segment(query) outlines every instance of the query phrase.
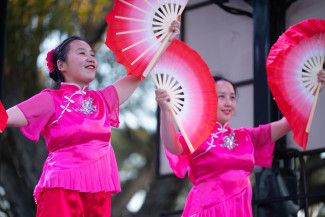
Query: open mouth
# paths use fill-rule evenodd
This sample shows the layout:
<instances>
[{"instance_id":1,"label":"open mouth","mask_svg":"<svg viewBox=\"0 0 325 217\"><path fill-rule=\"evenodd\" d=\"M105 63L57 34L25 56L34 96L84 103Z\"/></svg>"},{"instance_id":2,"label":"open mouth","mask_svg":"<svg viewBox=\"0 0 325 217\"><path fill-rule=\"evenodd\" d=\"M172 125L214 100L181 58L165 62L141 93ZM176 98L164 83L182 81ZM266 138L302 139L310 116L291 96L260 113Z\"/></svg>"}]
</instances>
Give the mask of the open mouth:
<instances>
[{"instance_id":1,"label":"open mouth","mask_svg":"<svg viewBox=\"0 0 325 217\"><path fill-rule=\"evenodd\" d=\"M231 114L231 110L222 110L223 113L227 115Z\"/></svg>"},{"instance_id":2,"label":"open mouth","mask_svg":"<svg viewBox=\"0 0 325 217\"><path fill-rule=\"evenodd\" d=\"M97 68L93 65L89 65L85 67L88 69L93 69Z\"/></svg>"}]
</instances>

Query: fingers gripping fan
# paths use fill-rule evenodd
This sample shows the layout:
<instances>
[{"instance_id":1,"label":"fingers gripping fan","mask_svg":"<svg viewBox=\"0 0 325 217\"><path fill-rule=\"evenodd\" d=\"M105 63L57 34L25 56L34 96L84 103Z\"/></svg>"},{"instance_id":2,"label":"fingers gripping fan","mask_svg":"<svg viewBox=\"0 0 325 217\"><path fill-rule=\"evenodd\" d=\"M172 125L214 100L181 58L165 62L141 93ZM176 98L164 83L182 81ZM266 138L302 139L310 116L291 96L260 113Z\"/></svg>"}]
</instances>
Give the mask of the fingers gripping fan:
<instances>
[{"instance_id":1,"label":"fingers gripping fan","mask_svg":"<svg viewBox=\"0 0 325 217\"><path fill-rule=\"evenodd\" d=\"M115 0L113 10L105 17L108 24L108 28L106 40L106 44L114 53L118 62L122 64L126 67L128 74L132 74L139 77L145 77L151 70L158 58L157 57L165 47L171 34L169 31L170 24L180 16L186 6L187 0Z\"/></svg>"},{"instance_id":2,"label":"fingers gripping fan","mask_svg":"<svg viewBox=\"0 0 325 217\"><path fill-rule=\"evenodd\" d=\"M293 132L296 143L305 149L307 144L309 129L317 100L320 87L317 77L317 73L323 68L325 52L325 20L313 19L309 19L290 27L286 32L282 34L275 44L271 48L267 61L267 77L269 86L277 104L282 113L287 119Z\"/></svg>"},{"instance_id":3,"label":"fingers gripping fan","mask_svg":"<svg viewBox=\"0 0 325 217\"><path fill-rule=\"evenodd\" d=\"M207 65L201 58L198 53L184 43L175 39L162 56L155 67L153 69L152 73L157 87L166 90L169 94L171 98L170 104L170 108L177 124L191 152L192 152L202 144L208 137L211 133L216 123L217 99L215 84Z\"/></svg>"}]
</instances>

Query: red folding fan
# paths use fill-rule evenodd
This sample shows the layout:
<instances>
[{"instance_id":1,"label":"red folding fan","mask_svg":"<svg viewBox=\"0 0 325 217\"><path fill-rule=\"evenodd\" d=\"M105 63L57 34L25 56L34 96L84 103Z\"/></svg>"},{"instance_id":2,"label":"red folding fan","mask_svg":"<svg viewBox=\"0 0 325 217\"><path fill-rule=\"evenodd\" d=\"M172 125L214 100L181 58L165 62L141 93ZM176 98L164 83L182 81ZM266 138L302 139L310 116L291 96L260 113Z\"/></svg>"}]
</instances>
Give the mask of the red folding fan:
<instances>
[{"instance_id":1,"label":"red folding fan","mask_svg":"<svg viewBox=\"0 0 325 217\"><path fill-rule=\"evenodd\" d=\"M132 74L139 77L145 77L151 70L167 46L171 33L168 31L171 23L179 17L183 11L187 3L187 0L115 0L114 3L113 10L105 17L108 24L108 28L106 42L107 45L114 53L118 62L122 64L126 67L128 74Z\"/></svg>"},{"instance_id":2,"label":"red folding fan","mask_svg":"<svg viewBox=\"0 0 325 217\"><path fill-rule=\"evenodd\" d=\"M1 134L4 130L6 126L8 118L8 116L5 109L2 104L0 100L0 132Z\"/></svg>"},{"instance_id":3,"label":"red folding fan","mask_svg":"<svg viewBox=\"0 0 325 217\"><path fill-rule=\"evenodd\" d=\"M280 110L287 119L293 132L295 141L302 147L306 149L308 139L308 135L316 105L320 88L320 83L318 82L317 75L321 69L323 69L325 53L325 20L315 19L310 19L299 23L291 27L284 33L280 37L272 47L269 54L266 65L267 69L268 84Z\"/></svg>"},{"instance_id":4,"label":"red folding fan","mask_svg":"<svg viewBox=\"0 0 325 217\"><path fill-rule=\"evenodd\" d=\"M166 90L169 94L171 98L170 104L169 104L176 123L184 138L191 152L192 152L202 144L208 137L211 133L215 125L217 117L217 97L214 79L213 78L207 65L196 51L191 48L183 42L178 40L174 40L164 53L152 71L153 77L157 87Z\"/></svg>"}]
</instances>

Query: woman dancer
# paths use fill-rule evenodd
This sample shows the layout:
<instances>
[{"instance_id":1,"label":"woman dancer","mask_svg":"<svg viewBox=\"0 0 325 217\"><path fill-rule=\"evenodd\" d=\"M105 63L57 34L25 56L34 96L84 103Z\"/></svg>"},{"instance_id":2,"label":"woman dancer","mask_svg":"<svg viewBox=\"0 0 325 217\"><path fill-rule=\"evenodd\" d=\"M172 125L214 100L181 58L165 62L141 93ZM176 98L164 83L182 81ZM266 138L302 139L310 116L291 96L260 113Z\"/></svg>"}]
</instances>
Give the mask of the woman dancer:
<instances>
[{"instance_id":1,"label":"woman dancer","mask_svg":"<svg viewBox=\"0 0 325 217\"><path fill-rule=\"evenodd\" d=\"M233 116L236 110L237 93L235 85L227 79L219 78L216 83L218 98L217 122L213 131L209 137L194 153L190 154L183 137L175 130L174 123L167 104L170 98L166 91L159 89L156 90L156 99L161 110L161 118L160 132L162 140L169 163L177 177L184 178L187 172L193 186L187 198L182 217L252 217L252 211L251 203L252 197L252 191L249 177L252 172L254 165L259 165L265 167L271 167L274 146L274 142L286 134L290 129L288 122L285 118L271 123L254 128L246 128L234 129L229 126L229 122ZM325 82L325 71L320 71L318 78L324 87Z\"/></svg>"},{"instance_id":2,"label":"woman dancer","mask_svg":"<svg viewBox=\"0 0 325 217\"><path fill-rule=\"evenodd\" d=\"M63 41L60 45L48 53L47 62L50 76L57 84L58 89L46 89L6 111L8 118L7 127L19 127L24 135L31 140L37 141L41 135L44 137L48 151L48 156L44 164L42 175L34 191L34 195L37 206L37 217L109 217L111 213L111 195L121 191L117 166L113 149L110 142L111 134L111 127L119 127L119 107L131 95L141 82L141 80L131 75L127 75L111 85L97 91L88 89L88 85L95 77L98 64L93 50L87 42L76 36L72 36ZM174 21L169 30L174 33L172 39L179 31L179 21Z\"/></svg>"}]
</instances>

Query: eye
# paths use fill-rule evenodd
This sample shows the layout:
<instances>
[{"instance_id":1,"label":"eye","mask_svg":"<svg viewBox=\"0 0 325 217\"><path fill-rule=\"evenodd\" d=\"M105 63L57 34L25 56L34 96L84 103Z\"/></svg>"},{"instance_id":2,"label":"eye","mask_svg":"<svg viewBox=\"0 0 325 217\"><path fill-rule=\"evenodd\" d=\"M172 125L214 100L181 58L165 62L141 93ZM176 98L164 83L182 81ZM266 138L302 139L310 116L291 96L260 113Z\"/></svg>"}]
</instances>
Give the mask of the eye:
<instances>
[{"instance_id":1,"label":"eye","mask_svg":"<svg viewBox=\"0 0 325 217\"><path fill-rule=\"evenodd\" d=\"M85 55L85 53L86 52L83 51L79 52L79 54Z\"/></svg>"},{"instance_id":2,"label":"eye","mask_svg":"<svg viewBox=\"0 0 325 217\"><path fill-rule=\"evenodd\" d=\"M222 99L226 97L224 95L220 95L219 94L218 98Z\"/></svg>"}]
</instances>

